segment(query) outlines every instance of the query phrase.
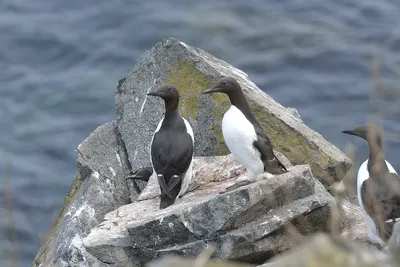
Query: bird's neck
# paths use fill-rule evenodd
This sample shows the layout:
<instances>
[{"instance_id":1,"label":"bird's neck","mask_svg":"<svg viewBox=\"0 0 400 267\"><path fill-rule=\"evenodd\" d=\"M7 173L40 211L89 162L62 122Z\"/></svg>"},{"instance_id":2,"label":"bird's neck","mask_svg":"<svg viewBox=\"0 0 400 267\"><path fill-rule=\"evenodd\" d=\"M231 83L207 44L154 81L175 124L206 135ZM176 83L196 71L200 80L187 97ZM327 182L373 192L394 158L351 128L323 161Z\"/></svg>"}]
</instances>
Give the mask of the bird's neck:
<instances>
[{"instance_id":1,"label":"bird's neck","mask_svg":"<svg viewBox=\"0 0 400 267\"><path fill-rule=\"evenodd\" d=\"M178 100L172 99L174 100L166 100L165 103L165 110L166 110L165 114L165 118L172 118L177 116L178 114Z\"/></svg>"},{"instance_id":2,"label":"bird's neck","mask_svg":"<svg viewBox=\"0 0 400 267\"><path fill-rule=\"evenodd\" d=\"M243 92L240 90L232 92L228 95L230 100L231 104L238 108L245 116L249 121L258 125L259 125L258 121L257 121L252 113L249 105L248 102L247 102Z\"/></svg>"},{"instance_id":3,"label":"bird's neck","mask_svg":"<svg viewBox=\"0 0 400 267\"><path fill-rule=\"evenodd\" d=\"M369 149L370 151L368 163L368 171L370 175L371 178L376 178L385 173L389 172L389 170L386 164L384 151L383 150L382 143L377 143L371 144L371 142L369 142Z\"/></svg>"}]
</instances>

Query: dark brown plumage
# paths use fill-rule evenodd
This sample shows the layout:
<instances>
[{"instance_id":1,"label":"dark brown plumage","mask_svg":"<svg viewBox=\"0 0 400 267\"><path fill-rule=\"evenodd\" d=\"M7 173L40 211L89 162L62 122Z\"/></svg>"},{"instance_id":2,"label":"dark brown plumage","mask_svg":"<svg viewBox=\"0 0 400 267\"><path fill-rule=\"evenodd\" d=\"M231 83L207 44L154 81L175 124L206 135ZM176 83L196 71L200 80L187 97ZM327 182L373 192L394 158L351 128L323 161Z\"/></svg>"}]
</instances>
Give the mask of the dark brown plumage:
<instances>
[{"instance_id":1,"label":"dark brown plumage","mask_svg":"<svg viewBox=\"0 0 400 267\"><path fill-rule=\"evenodd\" d=\"M369 146L369 156L367 168L369 176L361 185L360 191L362 203L367 214L373 219L380 238L385 243L391 235L394 222L400 218L400 180L397 174L389 171L383 150L382 133L379 128L371 124L367 124L356 128L352 130L341 131L347 134L358 136L367 141Z\"/></svg>"}]
</instances>

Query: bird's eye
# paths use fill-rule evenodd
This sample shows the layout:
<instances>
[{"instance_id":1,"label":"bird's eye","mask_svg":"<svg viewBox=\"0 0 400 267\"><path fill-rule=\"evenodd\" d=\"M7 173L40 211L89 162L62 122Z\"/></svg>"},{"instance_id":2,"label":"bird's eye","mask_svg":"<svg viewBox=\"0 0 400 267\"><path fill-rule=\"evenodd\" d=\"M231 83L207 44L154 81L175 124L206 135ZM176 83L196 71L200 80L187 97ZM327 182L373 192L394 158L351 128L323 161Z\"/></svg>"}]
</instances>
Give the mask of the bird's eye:
<instances>
[{"instance_id":1,"label":"bird's eye","mask_svg":"<svg viewBox=\"0 0 400 267\"><path fill-rule=\"evenodd\" d=\"M226 85L228 83L224 82L223 81L223 85Z\"/></svg>"},{"instance_id":2,"label":"bird's eye","mask_svg":"<svg viewBox=\"0 0 400 267\"><path fill-rule=\"evenodd\" d=\"M173 88L169 87L168 90L171 90Z\"/></svg>"}]
</instances>

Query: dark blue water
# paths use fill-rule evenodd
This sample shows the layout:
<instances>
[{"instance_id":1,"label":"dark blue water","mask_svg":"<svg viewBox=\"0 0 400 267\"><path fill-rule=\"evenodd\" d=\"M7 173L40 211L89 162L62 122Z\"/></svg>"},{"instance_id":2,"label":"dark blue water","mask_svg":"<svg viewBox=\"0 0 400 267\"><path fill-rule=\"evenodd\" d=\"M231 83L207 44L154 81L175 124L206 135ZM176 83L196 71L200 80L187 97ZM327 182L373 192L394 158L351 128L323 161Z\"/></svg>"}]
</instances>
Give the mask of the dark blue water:
<instances>
[{"instance_id":1,"label":"dark blue water","mask_svg":"<svg viewBox=\"0 0 400 267\"><path fill-rule=\"evenodd\" d=\"M387 132L400 133L399 109L400 41L400 3L396 0L344 0L330 1L296 0L243 1L239 0L211 1L157 1L34 0L0 0L0 147L1 195L5 193L4 178L5 165L11 163L11 185L14 216L21 255L22 266L29 266L40 245L40 239L49 230L76 173L74 148L99 125L114 119L114 94L117 82L136 61L141 54L163 38L173 36L205 50L245 71L255 83L283 105L297 108L306 124L322 134L328 140L343 149L348 142L355 142L360 161L366 157L367 148L365 143L344 135L340 131L366 122L369 116L378 112L386 114L385 124ZM8 266L13 256L9 220L4 209L6 202L1 197L0 214L0 256L3 266ZM384 79L393 89L380 96L372 95L374 87L370 71L373 54L380 59ZM393 137L387 145L389 159L400 171L400 163L396 154L399 145Z\"/></svg>"}]
</instances>

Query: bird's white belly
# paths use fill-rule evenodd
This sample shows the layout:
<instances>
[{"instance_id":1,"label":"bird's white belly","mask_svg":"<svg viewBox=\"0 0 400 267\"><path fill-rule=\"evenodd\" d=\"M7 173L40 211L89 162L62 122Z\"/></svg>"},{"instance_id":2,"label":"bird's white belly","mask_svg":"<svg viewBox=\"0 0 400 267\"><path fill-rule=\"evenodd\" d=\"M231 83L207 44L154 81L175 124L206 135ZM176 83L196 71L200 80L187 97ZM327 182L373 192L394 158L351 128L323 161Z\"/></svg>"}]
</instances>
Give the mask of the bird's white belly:
<instances>
[{"instance_id":1,"label":"bird's white belly","mask_svg":"<svg viewBox=\"0 0 400 267\"><path fill-rule=\"evenodd\" d=\"M251 174L258 174L263 173L264 169L263 163L260 158L260 153L254 148L253 143L257 138L254 127L246 118L240 110L233 105L228 110L224 115L222 122L222 130L225 142L228 148L236 160L242 164Z\"/></svg>"},{"instance_id":2,"label":"bird's white belly","mask_svg":"<svg viewBox=\"0 0 400 267\"><path fill-rule=\"evenodd\" d=\"M183 196L186 192L191 182L192 178L193 160L193 156L189 167L187 171L184 176L182 183L180 193L179 191L179 196ZM186 119L182 117L184 121L187 131L187 133L191 136L193 144L194 146L194 134L191 126L189 123Z\"/></svg>"}]
</instances>

